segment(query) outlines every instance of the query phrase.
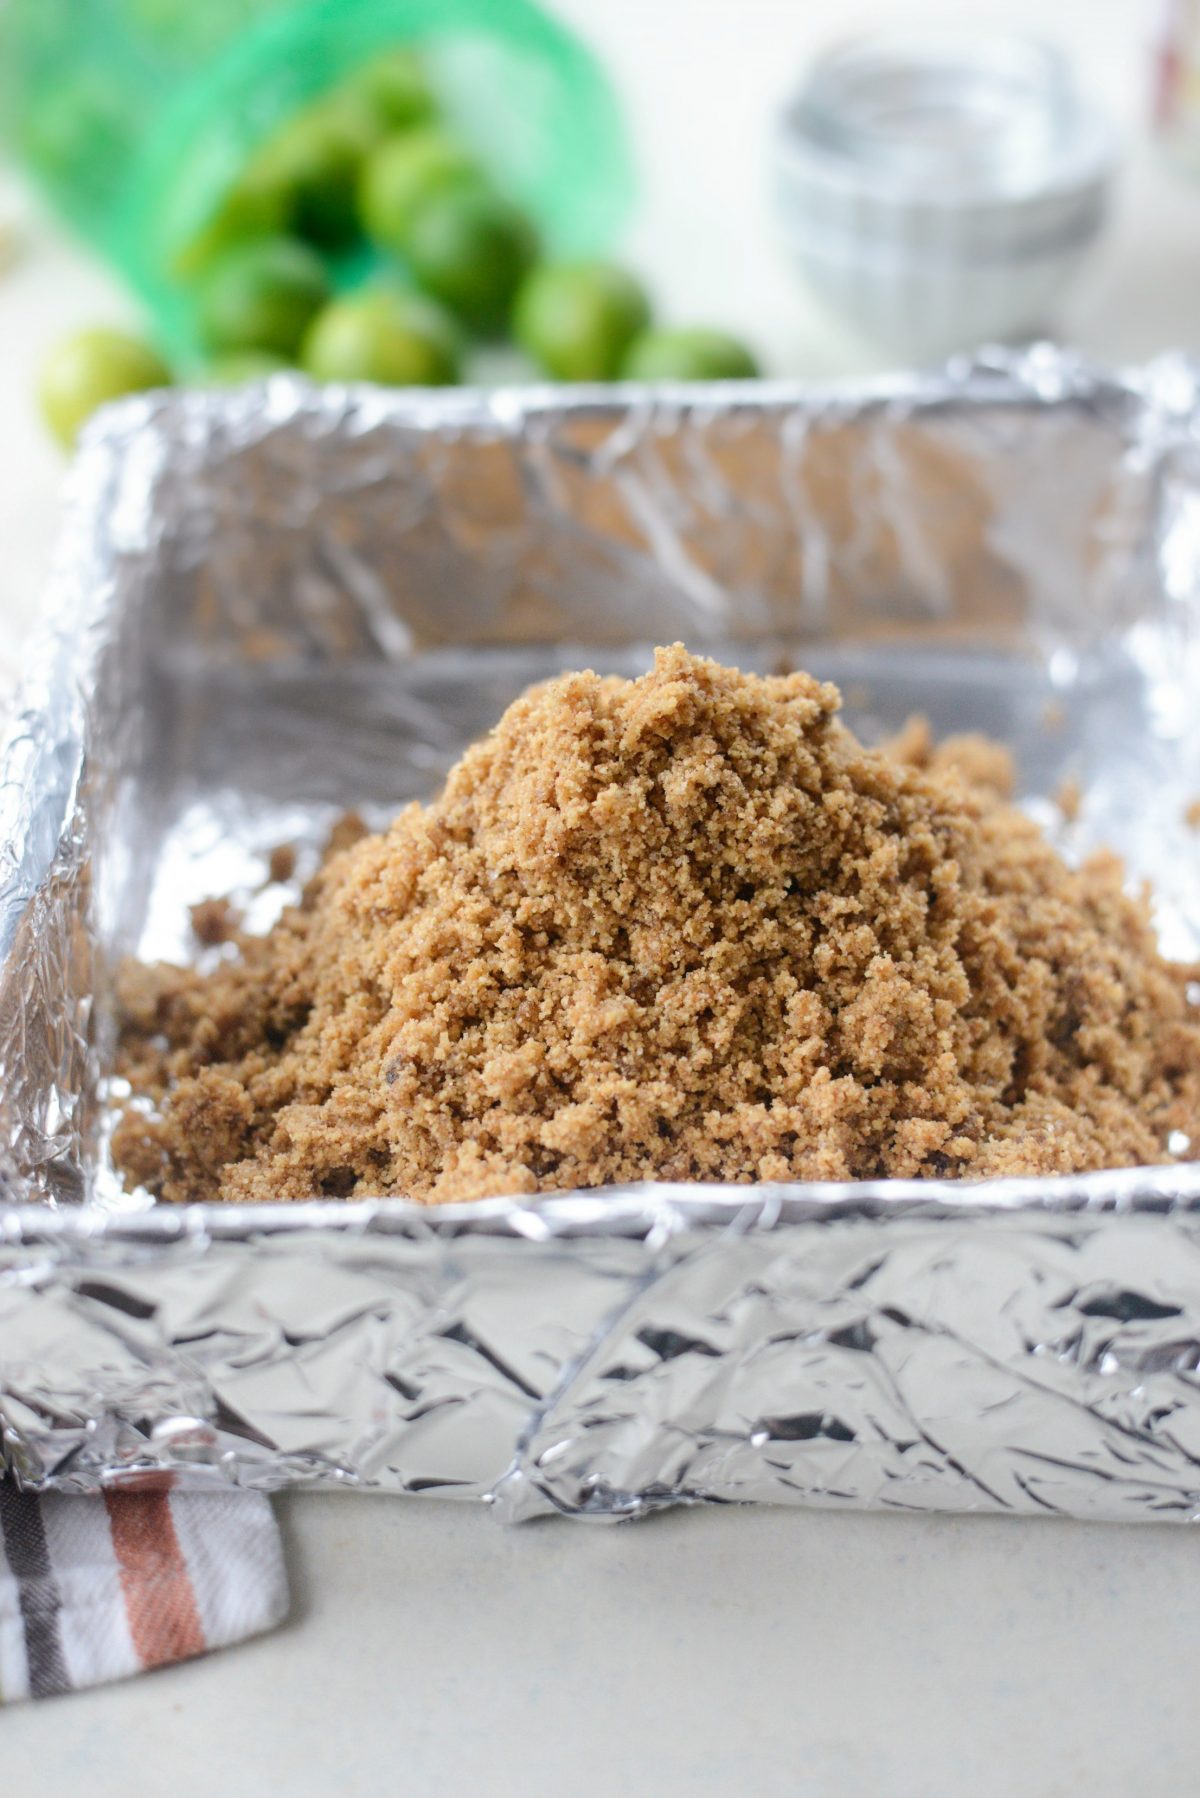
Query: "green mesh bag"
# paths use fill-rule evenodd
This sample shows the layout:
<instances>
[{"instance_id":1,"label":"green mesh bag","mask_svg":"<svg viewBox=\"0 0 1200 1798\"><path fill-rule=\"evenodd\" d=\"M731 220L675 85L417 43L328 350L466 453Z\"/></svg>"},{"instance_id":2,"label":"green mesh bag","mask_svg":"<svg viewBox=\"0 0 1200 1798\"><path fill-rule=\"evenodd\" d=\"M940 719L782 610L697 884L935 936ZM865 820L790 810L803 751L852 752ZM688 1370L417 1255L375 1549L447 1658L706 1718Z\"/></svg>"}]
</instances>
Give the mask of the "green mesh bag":
<instances>
[{"instance_id":1,"label":"green mesh bag","mask_svg":"<svg viewBox=\"0 0 1200 1798\"><path fill-rule=\"evenodd\" d=\"M123 274L147 307L162 346L184 360L197 354L193 291L179 275L180 262L256 149L290 116L380 50L406 43L420 49L447 118L477 152L500 188L529 210L552 254L598 254L610 244L626 213L633 186L618 109L604 76L582 44L526 0L324 0L304 5L260 0L10 0L0 11L0 119L12 150L60 214ZM364 273L361 264L338 272L343 283Z\"/></svg>"}]
</instances>

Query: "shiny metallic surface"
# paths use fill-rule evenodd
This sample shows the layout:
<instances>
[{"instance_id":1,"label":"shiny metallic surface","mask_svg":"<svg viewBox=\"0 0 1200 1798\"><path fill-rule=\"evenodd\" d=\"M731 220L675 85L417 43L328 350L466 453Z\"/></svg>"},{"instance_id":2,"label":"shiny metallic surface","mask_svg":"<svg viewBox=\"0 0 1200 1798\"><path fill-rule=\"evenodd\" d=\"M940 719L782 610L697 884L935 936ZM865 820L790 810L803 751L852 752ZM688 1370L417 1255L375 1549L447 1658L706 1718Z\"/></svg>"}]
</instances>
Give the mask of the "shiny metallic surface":
<instances>
[{"instance_id":1,"label":"shiny metallic surface","mask_svg":"<svg viewBox=\"0 0 1200 1798\"><path fill-rule=\"evenodd\" d=\"M674 636L754 667L800 662L841 681L851 724L877 738L919 708L939 731L982 727L1014 745L1022 799L1073 856L1110 841L1154 887L1168 952L1200 957L1200 840L1183 816L1200 789L1200 398L1192 368L1176 359L1112 378L1045 347L853 393L768 387L413 395L311 388L284 376L244 393L137 398L97 425L78 459L49 620L0 761L0 1189L0 1408L9 1463L29 1483L79 1491L167 1471L184 1483L331 1484L488 1499L499 1516L624 1517L676 1502L750 1500L1139 1518L1200 1516L1200 1164L1042 1181L753 1188L646 1187L426 1210L399 1202L167 1208L122 1190L106 1160L113 967L122 954L188 955L187 905L230 891L254 924L267 924L288 890L266 879L270 849L294 843L302 880L333 817L353 803L375 820L423 793L528 680L580 662L633 673ZM1077 819L1053 802L1067 779L1083 790Z\"/></svg>"}]
</instances>

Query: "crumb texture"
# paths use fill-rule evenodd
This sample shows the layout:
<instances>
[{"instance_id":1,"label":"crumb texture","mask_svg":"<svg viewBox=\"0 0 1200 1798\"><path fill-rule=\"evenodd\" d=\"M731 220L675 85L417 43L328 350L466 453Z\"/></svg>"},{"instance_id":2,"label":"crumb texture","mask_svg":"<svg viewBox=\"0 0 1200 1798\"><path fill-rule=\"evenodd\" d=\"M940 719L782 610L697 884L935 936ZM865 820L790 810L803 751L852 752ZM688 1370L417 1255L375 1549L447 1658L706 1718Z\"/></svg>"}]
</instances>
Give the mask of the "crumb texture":
<instances>
[{"instance_id":1,"label":"crumb texture","mask_svg":"<svg viewBox=\"0 0 1200 1798\"><path fill-rule=\"evenodd\" d=\"M1200 1142L1200 1016L1187 998L1190 971L1160 958L1146 905L1125 895L1119 861L1102 855L1073 872L1012 803L1006 754L978 737L933 744L918 724L881 751L868 751L838 722L838 692L800 672L760 679L673 647L635 682L576 673L530 691L461 761L432 805L409 805L382 835L346 828L301 899L265 937L247 937L223 908L201 913L202 935L234 938L214 970L136 967L125 976L122 1068L136 1095L118 1127L115 1150L126 1177L166 1199L290 1200L401 1194L426 1203L649 1179L731 1182L1047 1174L1167 1161L1171 1131Z\"/></svg>"}]
</instances>

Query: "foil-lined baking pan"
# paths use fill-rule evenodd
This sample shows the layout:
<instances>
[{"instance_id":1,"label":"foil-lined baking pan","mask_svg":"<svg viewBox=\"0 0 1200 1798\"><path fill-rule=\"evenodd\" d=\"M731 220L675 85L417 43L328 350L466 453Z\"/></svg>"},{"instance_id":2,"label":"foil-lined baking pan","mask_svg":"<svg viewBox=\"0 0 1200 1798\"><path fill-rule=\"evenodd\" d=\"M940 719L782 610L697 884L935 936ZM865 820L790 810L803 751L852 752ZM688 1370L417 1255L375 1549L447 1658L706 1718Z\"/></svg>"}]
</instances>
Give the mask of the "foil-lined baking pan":
<instances>
[{"instance_id":1,"label":"foil-lined baking pan","mask_svg":"<svg viewBox=\"0 0 1200 1798\"><path fill-rule=\"evenodd\" d=\"M870 739L923 710L937 730L983 728L1013 745L1022 799L1073 856L1110 842L1153 887L1166 951L1200 956L1200 838L1184 818L1200 789L1200 395L1192 366L1174 358L1116 377L1043 346L852 391L769 386L408 394L312 387L284 375L246 392L139 397L99 421L77 459L48 618L0 759L0 1408L8 1464L26 1483L77 1491L168 1473L184 1483L319 1483L489 1499L499 1515L623 1516L678 1502L748 1500L1145 1518L1200 1516L1200 1163L1055 1180L739 1188L656 1186L425 1209L398 1202L166 1208L122 1191L107 1162L114 968L123 955L189 955L188 904L229 891L263 925L286 897L266 876L271 848L295 843L302 879L332 819L350 805L377 821L421 794L529 680L571 665L637 672L656 642L679 638L750 667L802 664L841 682L849 721ZM1079 783L1080 810L1054 804L1063 782Z\"/></svg>"}]
</instances>

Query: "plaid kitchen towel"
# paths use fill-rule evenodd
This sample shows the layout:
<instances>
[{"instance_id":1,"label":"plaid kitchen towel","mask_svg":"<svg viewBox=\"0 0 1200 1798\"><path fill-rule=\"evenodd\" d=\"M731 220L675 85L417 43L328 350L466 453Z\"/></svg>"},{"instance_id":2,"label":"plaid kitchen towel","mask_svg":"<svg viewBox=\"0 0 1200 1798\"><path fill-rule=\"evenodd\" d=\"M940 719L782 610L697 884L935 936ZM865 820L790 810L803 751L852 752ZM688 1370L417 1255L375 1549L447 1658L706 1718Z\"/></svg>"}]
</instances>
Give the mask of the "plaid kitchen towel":
<instances>
[{"instance_id":1,"label":"plaid kitchen towel","mask_svg":"<svg viewBox=\"0 0 1200 1798\"><path fill-rule=\"evenodd\" d=\"M287 1612L287 1588L279 1533L267 1499L261 1494L120 1490L95 1498L21 1492L10 1480L0 1479L0 1701L42 1697L112 1680L239 1641L276 1625Z\"/></svg>"}]
</instances>

